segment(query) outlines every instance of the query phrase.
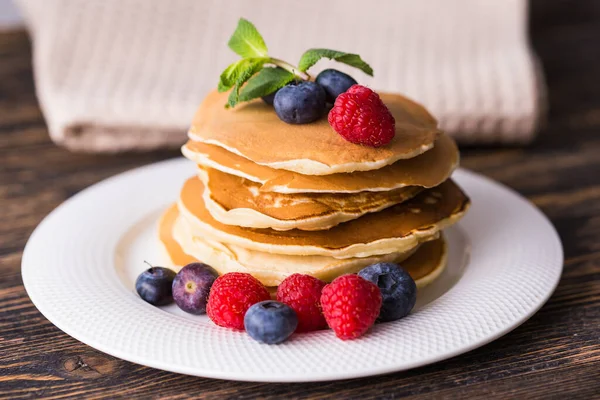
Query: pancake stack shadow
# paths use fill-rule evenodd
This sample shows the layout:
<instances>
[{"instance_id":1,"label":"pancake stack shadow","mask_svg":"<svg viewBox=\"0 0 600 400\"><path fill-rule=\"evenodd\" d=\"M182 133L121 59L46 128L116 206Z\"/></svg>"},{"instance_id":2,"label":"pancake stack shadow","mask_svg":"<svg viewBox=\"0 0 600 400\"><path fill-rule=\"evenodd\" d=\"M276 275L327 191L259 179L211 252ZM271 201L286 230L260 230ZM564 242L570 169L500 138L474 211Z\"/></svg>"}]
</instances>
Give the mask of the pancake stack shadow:
<instances>
[{"instance_id":1,"label":"pancake stack shadow","mask_svg":"<svg viewBox=\"0 0 600 400\"><path fill-rule=\"evenodd\" d=\"M446 246L441 231L461 219L470 204L468 198L449 177L460 161L455 141L437 129L437 122L423 107L399 95L381 94L382 99L396 119L396 136L389 145L377 149L347 142L331 128L325 118L312 124L290 125L279 120L271 107L259 100L224 110L227 94L212 92L203 102L196 114L189 132L189 141L182 148L183 154L198 165L198 173L184 184L177 202L166 211L160 223L159 235L170 265L181 266L195 260L209 264L221 274L236 271L251 273L267 286L274 287L292 273L309 274L327 281L377 262L398 262L411 274L421 288L439 276L446 264Z\"/></svg>"}]
</instances>

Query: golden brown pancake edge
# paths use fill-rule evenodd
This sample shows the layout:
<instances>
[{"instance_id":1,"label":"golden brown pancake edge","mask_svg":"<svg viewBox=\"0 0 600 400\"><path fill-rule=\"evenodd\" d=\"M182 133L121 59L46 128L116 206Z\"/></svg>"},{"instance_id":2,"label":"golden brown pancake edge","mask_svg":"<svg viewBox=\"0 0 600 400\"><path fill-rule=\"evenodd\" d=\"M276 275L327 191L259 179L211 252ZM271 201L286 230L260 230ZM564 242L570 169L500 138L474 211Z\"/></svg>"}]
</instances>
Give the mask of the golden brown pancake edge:
<instances>
[{"instance_id":1,"label":"golden brown pancake edge","mask_svg":"<svg viewBox=\"0 0 600 400\"><path fill-rule=\"evenodd\" d=\"M355 144L347 141L332 129L325 117L313 123L300 125L288 124L280 120L270 107L259 99L239 105L233 109L226 109L222 106L227 102L227 94L214 91L207 95L195 115L189 131L190 139L220 146L256 163L278 169L290 170L309 175L325 175L338 172L364 171L377 169L401 159L412 158L432 148L441 131L437 127L437 122L422 106L400 95L381 93L380 96L396 119L396 134L390 144L377 148Z\"/></svg>"},{"instance_id":2,"label":"golden brown pancake edge","mask_svg":"<svg viewBox=\"0 0 600 400\"><path fill-rule=\"evenodd\" d=\"M412 199L379 212L366 215L360 218L340 224L326 231L303 231L299 230L277 231L270 229L254 229L222 224L215 220L206 209L202 200L203 186L200 180L194 176L185 183L178 203L180 211L187 221L199 231L199 237L203 234L214 236L217 240L229 243L234 243L248 248L282 254L331 255L337 258L358 257L389 252L394 248L403 251L415 246L421 241L429 240L442 229L454 223L463 216L469 204L468 198L456 184L449 180L435 188L424 191Z\"/></svg>"},{"instance_id":3,"label":"golden brown pancake edge","mask_svg":"<svg viewBox=\"0 0 600 400\"><path fill-rule=\"evenodd\" d=\"M432 149L416 157L405 160L399 160L392 164L377 170L348 173L339 173L327 175L305 175L290 171L275 169L260 165L217 146L198 142L188 141L182 148L182 153L189 159L197 163L202 167L209 167L259 183L261 191L285 193L354 193L364 191L386 191L408 186L420 186L428 188L436 186L446 180L459 163L459 152L454 140L447 135L441 135Z\"/></svg>"}]
</instances>

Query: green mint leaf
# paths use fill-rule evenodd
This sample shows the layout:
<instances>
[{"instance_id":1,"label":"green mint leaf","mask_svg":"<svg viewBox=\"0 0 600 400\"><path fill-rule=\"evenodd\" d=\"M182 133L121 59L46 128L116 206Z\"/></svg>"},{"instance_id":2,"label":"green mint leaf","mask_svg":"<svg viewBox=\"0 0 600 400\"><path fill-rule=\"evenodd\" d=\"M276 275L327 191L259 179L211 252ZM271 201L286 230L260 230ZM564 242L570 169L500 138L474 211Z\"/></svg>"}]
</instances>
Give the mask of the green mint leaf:
<instances>
[{"instance_id":1,"label":"green mint leaf","mask_svg":"<svg viewBox=\"0 0 600 400\"><path fill-rule=\"evenodd\" d=\"M230 89L224 85L220 80L217 87L218 92L224 92Z\"/></svg>"},{"instance_id":2,"label":"green mint leaf","mask_svg":"<svg viewBox=\"0 0 600 400\"><path fill-rule=\"evenodd\" d=\"M245 60L241 59L231 64L221 73L218 85L218 92L224 92L228 90L235 85L235 82L241 71L245 66L244 64Z\"/></svg>"},{"instance_id":3,"label":"green mint leaf","mask_svg":"<svg viewBox=\"0 0 600 400\"><path fill-rule=\"evenodd\" d=\"M254 25L245 19L240 18L237 27L227 45L236 53L242 57L246 58L251 57L267 57L267 48L264 40Z\"/></svg>"},{"instance_id":4,"label":"green mint leaf","mask_svg":"<svg viewBox=\"0 0 600 400\"><path fill-rule=\"evenodd\" d=\"M234 107L239 100L239 96L240 88L254 75L261 70L264 64L270 60L267 58L245 58L231 65L236 65L230 69L231 66L226 69L222 75L221 78L218 89L223 92L233 87L228 99L228 103L229 107Z\"/></svg>"},{"instance_id":5,"label":"green mint leaf","mask_svg":"<svg viewBox=\"0 0 600 400\"><path fill-rule=\"evenodd\" d=\"M236 107L234 106L238 103L239 97L239 88L240 87L236 86L231 91L228 97L228 101L226 105L225 103L225 108L229 108Z\"/></svg>"},{"instance_id":6,"label":"green mint leaf","mask_svg":"<svg viewBox=\"0 0 600 400\"><path fill-rule=\"evenodd\" d=\"M356 54L347 53L326 49L308 49L302 56L299 62L298 68L301 72L305 72L314 65L322 58L328 58L357 68L369 75L373 77L373 71L371 67Z\"/></svg>"},{"instance_id":7,"label":"green mint leaf","mask_svg":"<svg viewBox=\"0 0 600 400\"><path fill-rule=\"evenodd\" d=\"M295 75L281 68L263 68L247 82L247 84L240 90L239 101L247 101L269 95L295 79Z\"/></svg>"},{"instance_id":8,"label":"green mint leaf","mask_svg":"<svg viewBox=\"0 0 600 400\"><path fill-rule=\"evenodd\" d=\"M218 92L224 92L235 86L236 84L241 85L261 69L264 64L270 60L267 58L245 58L237 61L228 66L221 74L218 86Z\"/></svg>"}]
</instances>

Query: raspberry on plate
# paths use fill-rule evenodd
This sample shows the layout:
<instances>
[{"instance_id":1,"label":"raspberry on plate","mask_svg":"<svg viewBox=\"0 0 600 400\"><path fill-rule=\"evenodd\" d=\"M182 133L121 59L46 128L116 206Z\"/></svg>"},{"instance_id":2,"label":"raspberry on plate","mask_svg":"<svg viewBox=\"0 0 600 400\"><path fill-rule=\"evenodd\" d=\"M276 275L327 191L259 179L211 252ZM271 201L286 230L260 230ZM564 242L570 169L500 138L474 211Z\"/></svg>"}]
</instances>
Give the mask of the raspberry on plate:
<instances>
[{"instance_id":1,"label":"raspberry on plate","mask_svg":"<svg viewBox=\"0 0 600 400\"><path fill-rule=\"evenodd\" d=\"M382 296L378 286L356 275L342 275L326 286L322 291L321 300L324 315L328 324L334 331L337 337L343 340L355 339L363 335L374 323L379 314L382 303Z\"/></svg>"},{"instance_id":2,"label":"raspberry on plate","mask_svg":"<svg viewBox=\"0 0 600 400\"><path fill-rule=\"evenodd\" d=\"M256 303L270 299L269 293L262 283L248 273L232 272L223 275L216 279L211 288L206 311L210 319L217 325L240 330L244 330L244 317L247 310Z\"/></svg>"},{"instance_id":3,"label":"raspberry on plate","mask_svg":"<svg viewBox=\"0 0 600 400\"><path fill-rule=\"evenodd\" d=\"M300 274L296 273L289 276L281 282L277 289L277 300L290 306L296 312L298 319L298 323L297 332L307 332L326 328L327 324L323 315L320 300L321 295L325 282L309 275Z\"/></svg>"},{"instance_id":4,"label":"raspberry on plate","mask_svg":"<svg viewBox=\"0 0 600 400\"><path fill-rule=\"evenodd\" d=\"M380 98L378 94L366 87L359 85L353 85L346 92L339 95L335 101L334 106L329 113L328 120L333 129L347 140L353 143L376 147L383 146L389 144L395 135L395 119Z\"/></svg>"}]
</instances>

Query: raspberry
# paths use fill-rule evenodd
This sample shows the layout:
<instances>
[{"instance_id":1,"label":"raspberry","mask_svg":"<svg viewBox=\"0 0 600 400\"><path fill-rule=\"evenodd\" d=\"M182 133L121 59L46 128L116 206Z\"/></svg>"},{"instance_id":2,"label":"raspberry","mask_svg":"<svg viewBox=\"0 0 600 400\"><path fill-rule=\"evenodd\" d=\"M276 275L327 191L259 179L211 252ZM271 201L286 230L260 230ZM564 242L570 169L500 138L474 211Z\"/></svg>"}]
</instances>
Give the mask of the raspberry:
<instances>
[{"instance_id":1,"label":"raspberry","mask_svg":"<svg viewBox=\"0 0 600 400\"><path fill-rule=\"evenodd\" d=\"M269 293L262 283L248 273L232 272L223 275L217 278L211 287L206 310L209 317L214 323L220 326L236 329L244 330L244 317L246 312L253 304L270 299Z\"/></svg>"},{"instance_id":2,"label":"raspberry","mask_svg":"<svg viewBox=\"0 0 600 400\"><path fill-rule=\"evenodd\" d=\"M322 329L328 327L323 315L320 302L321 292L326 283L310 275L294 274L286 278L277 288L277 300L286 304L293 308L298 317L298 323L297 332L304 332Z\"/></svg>"},{"instance_id":3,"label":"raspberry","mask_svg":"<svg viewBox=\"0 0 600 400\"><path fill-rule=\"evenodd\" d=\"M328 324L334 331L337 337L343 340L355 339L364 334L374 323L379 314L382 303L382 298L380 290L376 285L356 275L344 275L337 278L323 289L321 300L324 315Z\"/></svg>"},{"instance_id":4,"label":"raspberry","mask_svg":"<svg viewBox=\"0 0 600 400\"><path fill-rule=\"evenodd\" d=\"M346 92L339 95L335 101L334 106L329 113L328 118L329 123L335 131L350 142L374 147L378 147L389 144L395 135L395 120L389 110L381 100L378 94L366 87L359 85L353 85Z\"/></svg>"}]
</instances>

